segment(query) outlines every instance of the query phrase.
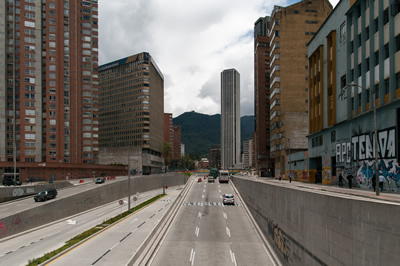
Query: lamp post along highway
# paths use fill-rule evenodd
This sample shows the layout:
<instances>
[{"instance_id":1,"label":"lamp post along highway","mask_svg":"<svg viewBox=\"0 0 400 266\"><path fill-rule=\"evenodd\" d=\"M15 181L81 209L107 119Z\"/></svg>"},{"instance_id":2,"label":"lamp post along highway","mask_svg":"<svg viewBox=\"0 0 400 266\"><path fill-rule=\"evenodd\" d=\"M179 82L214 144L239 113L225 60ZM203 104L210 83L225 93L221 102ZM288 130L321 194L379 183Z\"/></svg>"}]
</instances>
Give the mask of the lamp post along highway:
<instances>
[{"instance_id":1,"label":"lamp post along highway","mask_svg":"<svg viewBox=\"0 0 400 266\"><path fill-rule=\"evenodd\" d=\"M288 143L288 147L289 151L288 152L288 157L289 171L289 177L288 175L290 181L291 170L290 155L290 138L287 139Z\"/></svg>"},{"instance_id":2,"label":"lamp post along highway","mask_svg":"<svg viewBox=\"0 0 400 266\"><path fill-rule=\"evenodd\" d=\"M128 147L128 211L130 211L130 209L131 205L130 207L131 202L130 199L131 195L130 184L131 183L130 180L130 155L129 151L130 147Z\"/></svg>"},{"instance_id":3,"label":"lamp post along highway","mask_svg":"<svg viewBox=\"0 0 400 266\"><path fill-rule=\"evenodd\" d=\"M379 181L379 177L378 148L377 130L376 113L376 105L375 101L376 95L376 89L372 90L374 91L371 90L373 94L373 110L374 130L374 144L375 164L375 178L376 196L379 196L380 194ZM353 82L349 84L349 86L354 87L358 87L362 89L369 90L359 85L358 85L354 82Z\"/></svg>"}]
</instances>

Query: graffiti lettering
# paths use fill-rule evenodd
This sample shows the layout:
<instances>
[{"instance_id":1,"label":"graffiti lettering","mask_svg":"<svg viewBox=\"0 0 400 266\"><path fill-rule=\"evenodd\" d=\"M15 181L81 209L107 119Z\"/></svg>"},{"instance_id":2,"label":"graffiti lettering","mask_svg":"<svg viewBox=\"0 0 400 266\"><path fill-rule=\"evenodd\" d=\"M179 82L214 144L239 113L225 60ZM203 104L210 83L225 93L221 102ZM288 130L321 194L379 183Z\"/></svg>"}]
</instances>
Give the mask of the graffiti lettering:
<instances>
[{"instance_id":1,"label":"graffiti lettering","mask_svg":"<svg viewBox=\"0 0 400 266\"><path fill-rule=\"evenodd\" d=\"M351 142L344 142L336 144L336 159L337 163L350 163L352 159L354 161L358 161L369 160L375 158L374 146L373 135L371 136L368 134L362 134L364 135L354 136L351 138ZM378 132L378 158L390 159L395 158L396 154L395 135L395 128L391 128Z\"/></svg>"},{"instance_id":2,"label":"graffiti lettering","mask_svg":"<svg viewBox=\"0 0 400 266\"><path fill-rule=\"evenodd\" d=\"M15 197L24 195L24 190L21 188L16 188L18 189L14 189L13 192L13 196Z\"/></svg>"},{"instance_id":3,"label":"graffiti lettering","mask_svg":"<svg viewBox=\"0 0 400 266\"><path fill-rule=\"evenodd\" d=\"M28 194L31 193L35 193L35 189L33 188L27 188L26 191Z\"/></svg>"}]
</instances>

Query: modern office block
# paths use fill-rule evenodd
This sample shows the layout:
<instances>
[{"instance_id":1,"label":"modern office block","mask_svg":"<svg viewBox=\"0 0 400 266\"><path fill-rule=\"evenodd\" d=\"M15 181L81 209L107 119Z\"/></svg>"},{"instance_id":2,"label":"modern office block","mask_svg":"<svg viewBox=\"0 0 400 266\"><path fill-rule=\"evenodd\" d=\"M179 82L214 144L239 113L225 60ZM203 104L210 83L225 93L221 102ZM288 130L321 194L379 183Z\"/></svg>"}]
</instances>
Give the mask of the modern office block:
<instances>
[{"instance_id":1,"label":"modern office block","mask_svg":"<svg viewBox=\"0 0 400 266\"><path fill-rule=\"evenodd\" d=\"M100 80L99 107L99 128L100 162L104 164L113 163L130 164L144 174L160 173L163 166L161 154L164 137L164 78L154 60L149 53L144 52L99 66ZM136 159L128 161L128 156Z\"/></svg>"}]
</instances>

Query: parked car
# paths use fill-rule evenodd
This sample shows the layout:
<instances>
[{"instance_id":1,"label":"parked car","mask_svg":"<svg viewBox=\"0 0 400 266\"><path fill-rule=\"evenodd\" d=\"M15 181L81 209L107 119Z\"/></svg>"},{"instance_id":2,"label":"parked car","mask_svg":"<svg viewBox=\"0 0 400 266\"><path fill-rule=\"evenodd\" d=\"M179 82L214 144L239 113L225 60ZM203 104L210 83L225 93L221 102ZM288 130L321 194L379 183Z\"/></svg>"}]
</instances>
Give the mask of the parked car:
<instances>
[{"instance_id":1,"label":"parked car","mask_svg":"<svg viewBox=\"0 0 400 266\"><path fill-rule=\"evenodd\" d=\"M101 177L100 177L96 179L95 182L97 184L105 183L105 178Z\"/></svg>"},{"instance_id":2,"label":"parked car","mask_svg":"<svg viewBox=\"0 0 400 266\"><path fill-rule=\"evenodd\" d=\"M37 202L38 201L46 201L46 200L55 198L57 195L58 194L56 189L52 188L54 189L50 189L43 191L39 192L38 194L34 196L34 200Z\"/></svg>"},{"instance_id":3,"label":"parked car","mask_svg":"<svg viewBox=\"0 0 400 266\"><path fill-rule=\"evenodd\" d=\"M9 178L4 178L3 181L3 185L6 186L16 185L20 186L22 184L21 181L17 180L14 181L13 179Z\"/></svg>"},{"instance_id":4,"label":"parked car","mask_svg":"<svg viewBox=\"0 0 400 266\"><path fill-rule=\"evenodd\" d=\"M224 206L226 204L230 204L234 205L235 204L234 199L234 195L232 194L224 194L223 197L223 202Z\"/></svg>"}]
</instances>

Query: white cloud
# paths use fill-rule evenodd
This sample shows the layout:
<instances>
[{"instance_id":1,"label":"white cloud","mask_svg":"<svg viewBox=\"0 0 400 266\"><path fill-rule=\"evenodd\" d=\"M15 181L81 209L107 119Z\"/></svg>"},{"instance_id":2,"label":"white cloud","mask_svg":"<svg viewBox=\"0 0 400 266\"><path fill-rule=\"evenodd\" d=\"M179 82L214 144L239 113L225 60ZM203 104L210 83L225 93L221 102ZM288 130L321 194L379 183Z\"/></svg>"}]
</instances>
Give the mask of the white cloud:
<instances>
[{"instance_id":1,"label":"white cloud","mask_svg":"<svg viewBox=\"0 0 400 266\"><path fill-rule=\"evenodd\" d=\"M286 1L278 0L274 2L262 0L167 0L115 0L111 1L99 1L99 19L100 65L125 57L145 51L150 53L164 74L164 111L176 117L185 112L194 110L201 113L213 115L220 112L220 74L224 69L235 68L241 75L241 115L253 115L254 110L253 35L254 22L260 17L270 15L274 5L286 6L299 1Z\"/></svg>"}]
</instances>

